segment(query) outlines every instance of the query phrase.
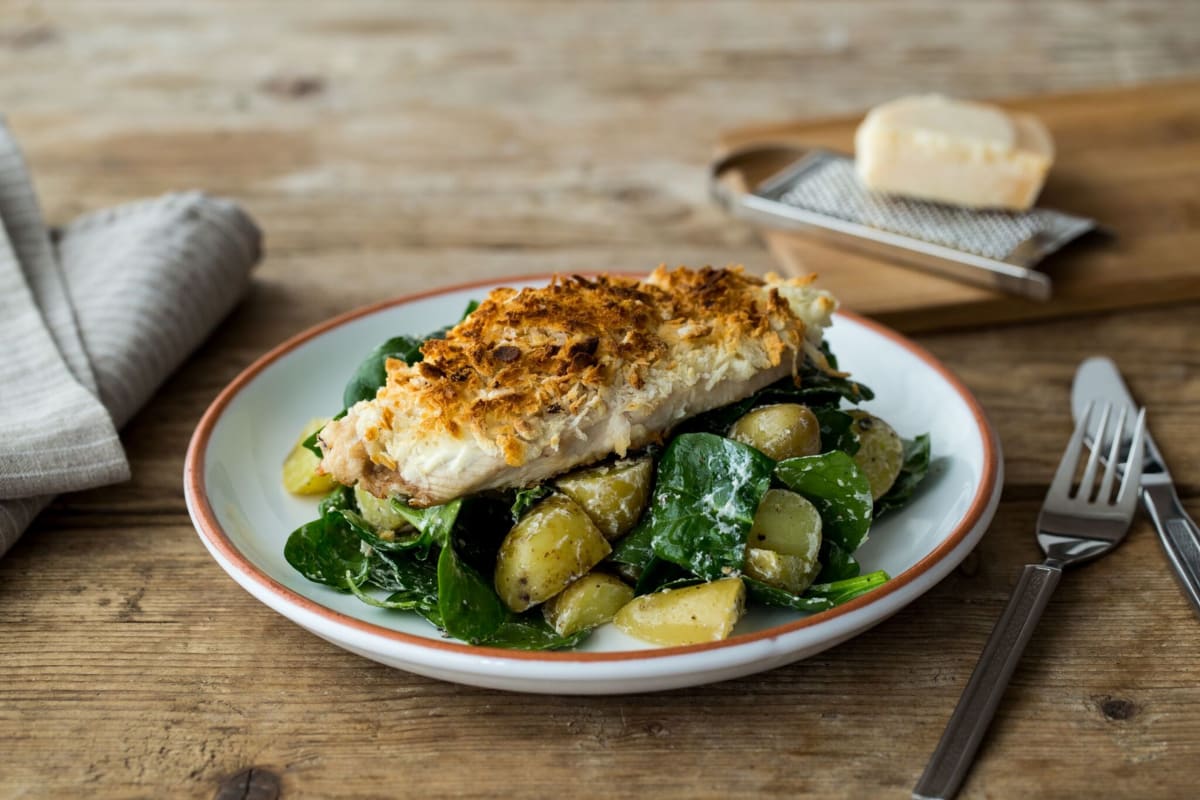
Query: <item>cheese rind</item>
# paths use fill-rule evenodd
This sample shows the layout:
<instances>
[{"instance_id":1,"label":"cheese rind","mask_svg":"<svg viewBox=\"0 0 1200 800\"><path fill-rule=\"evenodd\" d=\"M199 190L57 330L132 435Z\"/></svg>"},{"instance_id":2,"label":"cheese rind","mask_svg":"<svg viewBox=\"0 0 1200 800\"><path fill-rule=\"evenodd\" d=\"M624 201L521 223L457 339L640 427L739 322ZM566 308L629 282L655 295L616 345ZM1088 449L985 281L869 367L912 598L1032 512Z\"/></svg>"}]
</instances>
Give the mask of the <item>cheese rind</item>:
<instances>
[{"instance_id":1,"label":"cheese rind","mask_svg":"<svg viewBox=\"0 0 1200 800\"><path fill-rule=\"evenodd\" d=\"M1054 157L1052 138L1040 121L1030 114L1010 114L994 106L928 95L903 98L872 108L856 132L856 169L862 182L871 190L974 208L1028 209L1034 204Z\"/></svg>"}]
</instances>

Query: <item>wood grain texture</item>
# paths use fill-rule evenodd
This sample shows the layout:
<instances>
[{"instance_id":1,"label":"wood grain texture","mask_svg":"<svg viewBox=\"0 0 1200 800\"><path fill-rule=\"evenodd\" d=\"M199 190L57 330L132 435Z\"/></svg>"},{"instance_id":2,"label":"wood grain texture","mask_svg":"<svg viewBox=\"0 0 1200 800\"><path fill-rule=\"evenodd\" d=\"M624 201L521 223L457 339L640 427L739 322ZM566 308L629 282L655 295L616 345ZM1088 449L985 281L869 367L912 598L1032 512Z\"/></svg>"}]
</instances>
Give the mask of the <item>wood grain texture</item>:
<instances>
[{"instance_id":1,"label":"wood grain texture","mask_svg":"<svg viewBox=\"0 0 1200 800\"><path fill-rule=\"evenodd\" d=\"M237 197L266 229L268 256L247 299L123 433L135 474L130 483L60 498L0 564L0 797L549 797L573 790L586 796L757 797L905 795L921 770L1022 564L1038 555L1029 530L1069 426L1067 396L1074 364L1095 351L1113 355L1151 408L1153 426L1193 514L1200 514L1200 354L1195 341L1197 305L920 337L980 396L1004 443L1009 481L993 528L958 572L892 619L844 645L801 663L726 684L637 697L530 697L455 686L387 669L315 639L242 592L208 557L187 520L180 480L185 445L205 406L236 373L280 340L333 314L377 299L455 282L538 271L740 262L764 272L773 260L748 227L730 222L706 200L703 173L720 131L758 120L845 114L914 89L992 98L1175 78L1200 71L1200 9L1192 2L910 2L646 4L495 2L394 3L0 2L0 105L27 150L49 219L176 188L200 188ZM1188 797L1200 778L1200 636L1149 526L1140 520L1118 554L1066 577L1046 613L966 787L965 797Z\"/></svg>"},{"instance_id":2,"label":"wood grain texture","mask_svg":"<svg viewBox=\"0 0 1200 800\"><path fill-rule=\"evenodd\" d=\"M1058 155L1038 204L1098 220L1113 236L1087 238L1052 256L1042 266L1054 281L1053 298L1043 303L967 285L898 264L889 258L851 251L795 232L765 230L768 247L788 273L817 273L844 303L905 332L1073 315L1085 312L1200 299L1200 181L1200 80L1186 80L1145 87L1094 90L1003 102L1006 107L1036 114L1053 134ZM753 126L728 132L721 139L731 149L760 144L790 144L801 148L822 147L852 154L854 133L862 115L823 121L799 121ZM750 186L767 175L739 176Z\"/></svg>"}]
</instances>

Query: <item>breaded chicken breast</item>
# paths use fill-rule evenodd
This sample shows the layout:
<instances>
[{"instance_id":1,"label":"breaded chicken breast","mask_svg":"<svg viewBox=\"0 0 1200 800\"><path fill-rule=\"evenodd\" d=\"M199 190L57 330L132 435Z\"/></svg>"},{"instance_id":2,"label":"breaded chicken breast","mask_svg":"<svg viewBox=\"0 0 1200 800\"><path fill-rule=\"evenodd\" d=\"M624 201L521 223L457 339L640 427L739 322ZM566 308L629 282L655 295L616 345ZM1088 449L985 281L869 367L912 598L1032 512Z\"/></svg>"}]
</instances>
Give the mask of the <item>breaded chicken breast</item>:
<instances>
[{"instance_id":1,"label":"breaded chicken breast","mask_svg":"<svg viewBox=\"0 0 1200 800\"><path fill-rule=\"evenodd\" d=\"M811 279L759 279L738 269L659 269L643 281L620 277L557 277L544 289L495 289L473 313L441 339L423 345L424 360L412 366L393 359L387 363L388 379L374 400L360 402L321 432L322 469L343 484L359 484L376 496L404 495L414 507L434 505L483 490L533 485L567 470L658 441L684 419L744 398L795 371L805 352L814 352L836 304L828 293L811 288Z\"/></svg>"}]
</instances>

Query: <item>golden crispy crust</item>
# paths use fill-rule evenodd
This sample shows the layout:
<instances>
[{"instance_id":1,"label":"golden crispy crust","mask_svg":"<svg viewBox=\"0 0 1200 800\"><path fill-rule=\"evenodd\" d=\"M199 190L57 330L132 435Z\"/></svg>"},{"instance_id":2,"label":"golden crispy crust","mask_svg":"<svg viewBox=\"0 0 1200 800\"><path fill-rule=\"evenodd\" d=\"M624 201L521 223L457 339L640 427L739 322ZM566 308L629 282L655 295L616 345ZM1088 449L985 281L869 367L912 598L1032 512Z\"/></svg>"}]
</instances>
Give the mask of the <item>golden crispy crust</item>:
<instances>
[{"instance_id":1,"label":"golden crispy crust","mask_svg":"<svg viewBox=\"0 0 1200 800\"><path fill-rule=\"evenodd\" d=\"M624 383L638 390L652 367L670 368L672 349L681 343L715 345L735 352L747 338L761 342L773 366L801 348L805 326L774 287L764 292L764 282L736 268L688 270L659 268L646 282L611 276L592 278L558 276L545 289L494 289L477 310L440 340L429 341L421 348L425 359L412 367L394 359L388 362L388 383L378 394L382 405L421 409L422 427L458 437L468 433L496 443L509 465L521 465L529 454L527 444L537 433L530 421L547 415L576 414L594 397L597 387Z\"/></svg>"}]
</instances>

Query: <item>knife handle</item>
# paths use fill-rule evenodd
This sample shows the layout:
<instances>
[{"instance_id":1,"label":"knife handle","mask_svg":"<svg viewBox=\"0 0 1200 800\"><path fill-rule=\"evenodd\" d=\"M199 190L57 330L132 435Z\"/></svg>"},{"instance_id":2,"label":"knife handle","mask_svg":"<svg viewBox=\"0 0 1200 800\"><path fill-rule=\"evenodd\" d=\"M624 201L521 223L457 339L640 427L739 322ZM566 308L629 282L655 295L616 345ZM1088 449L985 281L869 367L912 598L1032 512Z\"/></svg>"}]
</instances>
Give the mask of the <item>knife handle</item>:
<instances>
[{"instance_id":1,"label":"knife handle","mask_svg":"<svg viewBox=\"0 0 1200 800\"><path fill-rule=\"evenodd\" d=\"M1157 530L1165 550L1174 568L1182 587L1198 613L1200 613L1200 530L1184 509L1173 486L1169 484L1157 485L1143 485L1141 497L1144 505Z\"/></svg>"}]
</instances>

